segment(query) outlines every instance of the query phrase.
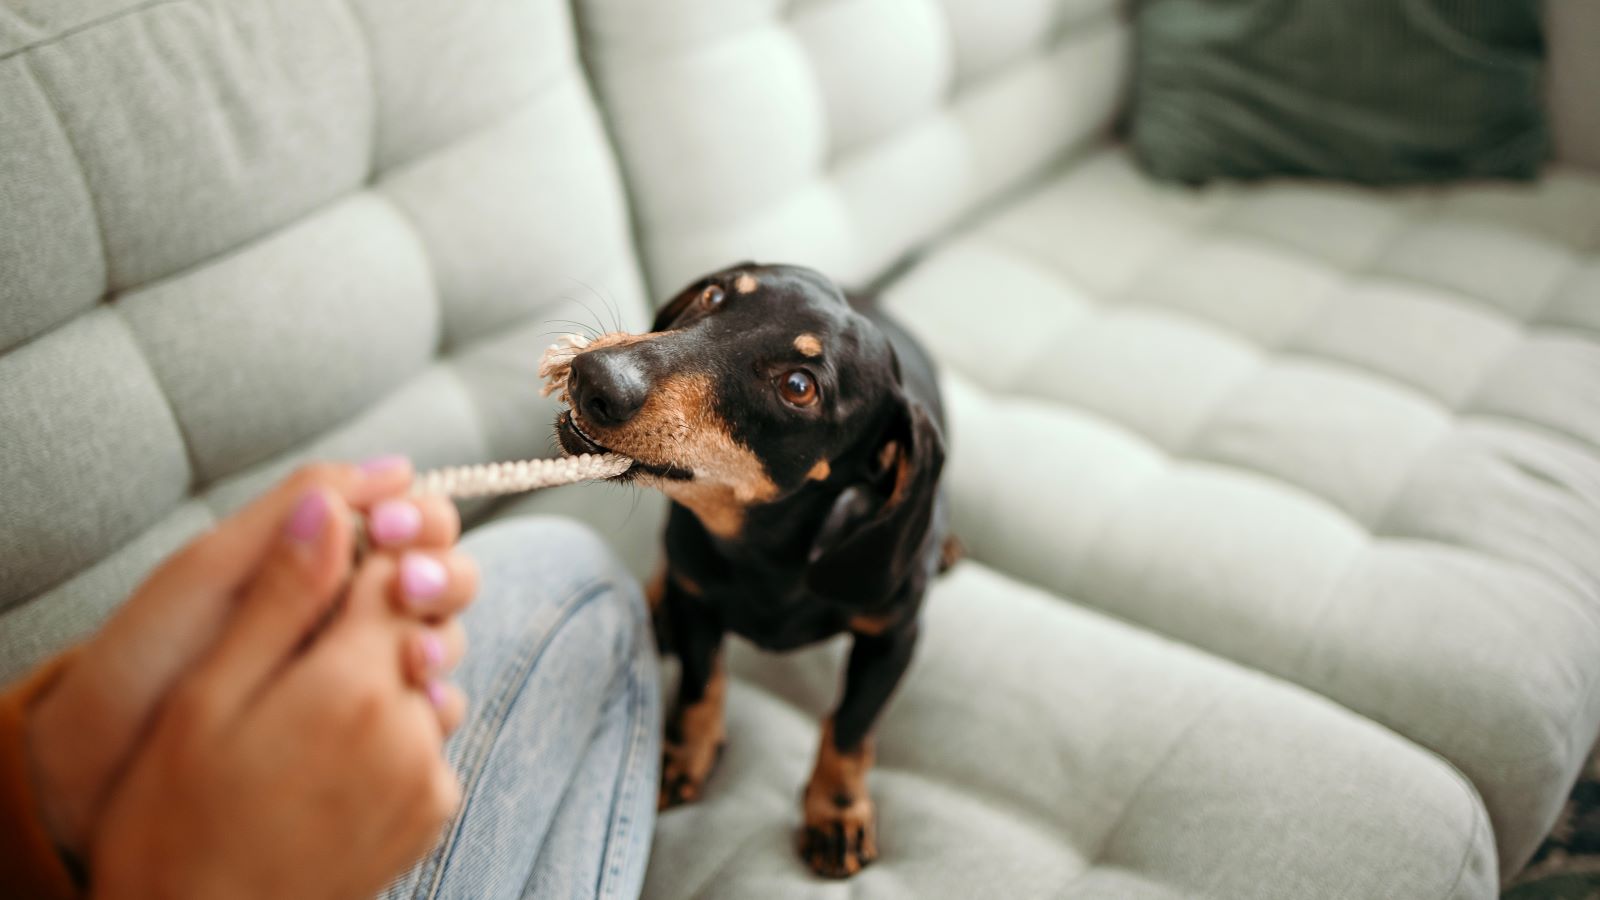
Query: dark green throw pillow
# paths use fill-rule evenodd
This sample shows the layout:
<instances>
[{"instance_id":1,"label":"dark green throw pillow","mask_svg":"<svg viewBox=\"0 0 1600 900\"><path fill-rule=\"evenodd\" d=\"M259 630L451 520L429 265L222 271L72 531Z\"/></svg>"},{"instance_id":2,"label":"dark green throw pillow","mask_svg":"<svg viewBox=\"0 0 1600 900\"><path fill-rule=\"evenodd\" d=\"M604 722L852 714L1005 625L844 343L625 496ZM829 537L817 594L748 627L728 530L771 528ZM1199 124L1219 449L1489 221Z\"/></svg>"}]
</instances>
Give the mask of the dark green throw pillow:
<instances>
[{"instance_id":1,"label":"dark green throw pillow","mask_svg":"<svg viewBox=\"0 0 1600 900\"><path fill-rule=\"evenodd\" d=\"M1550 152L1542 97L1543 37L1538 0L1141 0L1137 10L1135 83L1130 125L1132 146L1143 166L1158 178L1197 183L1220 177L1317 176L1380 184L1486 177L1531 178Z\"/></svg>"}]
</instances>

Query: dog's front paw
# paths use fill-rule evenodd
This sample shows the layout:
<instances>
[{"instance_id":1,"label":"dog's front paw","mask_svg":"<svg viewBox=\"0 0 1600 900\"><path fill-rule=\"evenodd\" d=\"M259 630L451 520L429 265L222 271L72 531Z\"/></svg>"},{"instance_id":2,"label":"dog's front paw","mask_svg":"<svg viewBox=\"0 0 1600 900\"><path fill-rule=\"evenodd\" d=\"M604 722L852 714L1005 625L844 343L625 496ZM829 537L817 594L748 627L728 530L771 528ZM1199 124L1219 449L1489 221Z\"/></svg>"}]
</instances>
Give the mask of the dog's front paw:
<instances>
[{"instance_id":1,"label":"dog's front paw","mask_svg":"<svg viewBox=\"0 0 1600 900\"><path fill-rule=\"evenodd\" d=\"M658 799L658 810L664 810L700 799L705 783L721 757L725 742L719 734L712 739L669 741L665 743L663 751L660 788Z\"/></svg>"},{"instance_id":2,"label":"dog's front paw","mask_svg":"<svg viewBox=\"0 0 1600 900\"><path fill-rule=\"evenodd\" d=\"M805 823L802 836L801 855L812 870L823 877L846 878L854 875L877 858L875 809L869 797L840 794L828 797L812 797L809 789L805 805Z\"/></svg>"}]
</instances>

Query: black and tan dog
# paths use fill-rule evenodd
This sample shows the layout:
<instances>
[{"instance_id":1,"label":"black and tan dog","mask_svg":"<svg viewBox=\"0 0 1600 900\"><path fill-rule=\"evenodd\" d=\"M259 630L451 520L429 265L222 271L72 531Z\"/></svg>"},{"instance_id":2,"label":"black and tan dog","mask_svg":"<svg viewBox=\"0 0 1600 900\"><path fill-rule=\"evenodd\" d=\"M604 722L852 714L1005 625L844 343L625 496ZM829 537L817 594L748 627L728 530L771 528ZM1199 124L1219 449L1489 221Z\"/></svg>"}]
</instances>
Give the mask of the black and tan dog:
<instances>
[{"instance_id":1,"label":"black and tan dog","mask_svg":"<svg viewBox=\"0 0 1600 900\"><path fill-rule=\"evenodd\" d=\"M680 658L683 672L677 707L667 724L660 801L664 808L698 799L724 743L725 670L720 649L730 631L767 650L788 650L848 632L854 637L841 700L823 729L816 765L803 797L803 857L821 875L849 876L876 857L875 810L864 780L873 760L873 725L911 660L925 588L945 560L945 516L939 478L944 457L941 408L931 361L900 328L874 312L857 312L830 280L806 268L745 264L709 276L688 287L661 310L649 335L605 335L578 351L564 375L570 408L557 422L558 439L569 453L617 452L637 461L623 477L659 489L673 500L666 536L666 569L652 593L658 630Z\"/></svg>"}]
</instances>

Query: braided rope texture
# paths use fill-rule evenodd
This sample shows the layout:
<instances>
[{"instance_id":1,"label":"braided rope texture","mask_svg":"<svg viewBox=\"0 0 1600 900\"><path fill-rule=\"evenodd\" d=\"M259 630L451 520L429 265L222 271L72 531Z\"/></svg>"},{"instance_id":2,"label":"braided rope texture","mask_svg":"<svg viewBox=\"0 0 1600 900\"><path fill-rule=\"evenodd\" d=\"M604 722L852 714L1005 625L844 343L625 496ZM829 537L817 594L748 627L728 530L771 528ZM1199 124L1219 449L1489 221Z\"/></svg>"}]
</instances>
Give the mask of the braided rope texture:
<instances>
[{"instance_id":1,"label":"braided rope texture","mask_svg":"<svg viewBox=\"0 0 1600 900\"><path fill-rule=\"evenodd\" d=\"M481 465L447 467L428 471L419 475L413 493L424 494L440 494L459 499L516 493L590 480L610 478L624 473L632 464L632 459L614 454L585 454L554 459L542 459L500 462Z\"/></svg>"},{"instance_id":2,"label":"braided rope texture","mask_svg":"<svg viewBox=\"0 0 1600 900\"><path fill-rule=\"evenodd\" d=\"M412 492L418 494L439 494L459 499L510 494L598 479L611 478L626 472L634 461L618 454L585 454L560 458L512 461L475 465L447 467L424 472L418 478ZM565 335L547 349L541 361L539 373L547 382L542 393L546 396L564 388L572 359L591 343L579 335Z\"/></svg>"}]
</instances>

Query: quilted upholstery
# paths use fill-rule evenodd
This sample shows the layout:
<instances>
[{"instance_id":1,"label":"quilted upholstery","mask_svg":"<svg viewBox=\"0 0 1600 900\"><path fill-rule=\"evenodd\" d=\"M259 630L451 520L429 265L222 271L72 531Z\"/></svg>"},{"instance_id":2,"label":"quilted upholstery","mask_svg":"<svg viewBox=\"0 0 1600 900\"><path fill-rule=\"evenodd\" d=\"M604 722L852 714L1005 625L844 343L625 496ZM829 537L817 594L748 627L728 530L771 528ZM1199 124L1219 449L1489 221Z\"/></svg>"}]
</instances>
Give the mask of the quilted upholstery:
<instances>
[{"instance_id":1,"label":"quilted upholstery","mask_svg":"<svg viewBox=\"0 0 1600 900\"><path fill-rule=\"evenodd\" d=\"M873 783L881 819L881 860L850 881L849 895L876 898L978 897L1116 900L1371 898L1489 898L1495 894L1494 850L1482 808L1470 785L1436 759L1393 734L1308 693L1103 617L972 563L964 563L936 587L929 600L923 645L882 727ZM836 696L844 646L774 658L733 646L728 748L701 801L662 817L645 893L650 899L840 897L840 885L808 877L793 849L797 794L809 771L817 724Z\"/></svg>"},{"instance_id":2,"label":"quilted upholstery","mask_svg":"<svg viewBox=\"0 0 1600 900\"><path fill-rule=\"evenodd\" d=\"M801 260L847 282L865 281L919 243L1038 172L1063 151L1104 127L1122 93L1128 32L1114 0L866 0L656 0L582 0L577 4L586 56L628 176L642 257L652 286L663 295L701 273L743 257Z\"/></svg>"},{"instance_id":3,"label":"quilted upholstery","mask_svg":"<svg viewBox=\"0 0 1600 900\"><path fill-rule=\"evenodd\" d=\"M1402 194L1285 184L1190 193L1156 187L1139 176L1121 152L1105 151L1066 169L1037 191L940 247L890 292L888 302L946 363L955 445L949 467L957 526L979 559L1075 600L1308 687L1411 738L1457 765L1479 788L1494 823L1503 871L1514 872L1538 844L1600 727L1600 183L1600 177L1555 169L1536 187L1464 187Z\"/></svg>"},{"instance_id":4,"label":"quilted upholstery","mask_svg":"<svg viewBox=\"0 0 1600 900\"><path fill-rule=\"evenodd\" d=\"M1600 179L1558 170L1538 186L1387 195L1282 186L1181 195L1149 187L1099 141L1121 91L1126 35L1116 0L577 0L582 67L564 2L0 0L0 681L94 624L155 561L302 458L404 450L424 465L526 455L547 448L550 407L528 389L543 333L612 308L624 326L643 322L644 293L628 230L629 200L648 279L663 293L698 270L742 256L797 259L864 283L909 251L926 255L888 299L946 362L958 524L979 558L938 585L919 659L881 734L884 859L849 888L871 896L1484 897L1530 847L1596 726L1600 438ZM838 894L805 874L790 845L798 788L839 671L838 646L777 658L734 647L730 751L704 802L663 818L648 884L652 897ZM553 508L601 522L637 569L649 564L652 516L626 492L564 488L478 515ZM624 188L583 73L592 73L629 187Z\"/></svg>"},{"instance_id":5,"label":"quilted upholstery","mask_svg":"<svg viewBox=\"0 0 1600 900\"><path fill-rule=\"evenodd\" d=\"M555 0L491 4L350 2L99 2L63 4L12 0L0 8L0 467L0 681L92 626L154 562L302 458L406 451L424 465L532 455L549 449L550 407L529 390L544 332L570 327L550 320L618 314L636 326L645 316L621 184L575 52L568 6Z\"/></svg>"}]
</instances>

